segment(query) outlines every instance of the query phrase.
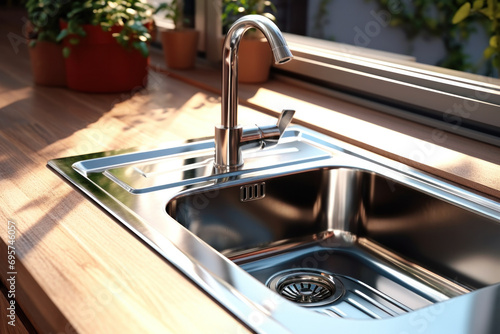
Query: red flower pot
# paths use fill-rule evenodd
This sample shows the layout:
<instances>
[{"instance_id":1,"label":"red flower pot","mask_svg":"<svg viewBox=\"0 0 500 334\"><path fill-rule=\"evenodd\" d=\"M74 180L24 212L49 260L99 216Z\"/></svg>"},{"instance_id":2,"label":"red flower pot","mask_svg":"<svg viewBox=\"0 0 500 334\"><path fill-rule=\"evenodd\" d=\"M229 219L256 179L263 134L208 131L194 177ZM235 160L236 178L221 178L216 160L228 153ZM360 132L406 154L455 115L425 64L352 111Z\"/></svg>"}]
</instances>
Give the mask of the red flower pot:
<instances>
[{"instance_id":1,"label":"red flower pot","mask_svg":"<svg viewBox=\"0 0 500 334\"><path fill-rule=\"evenodd\" d=\"M29 47L29 50L34 82L39 85L54 86L58 86L62 87L66 86L65 63L62 54L62 45L50 42L42 41L37 41L34 47Z\"/></svg>"},{"instance_id":2,"label":"red flower pot","mask_svg":"<svg viewBox=\"0 0 500 334\"><path fill-rule=\"evenodd\" d=\"M83 28L88 36L83 37L69 36L64 39L63 44L71 49L69 57L65 59L66 72L67 78L67 86L72 89L85 92L94 92L105 93L131 91L135 88L145 86L147 82L147 78L149 61L149 57L143 57L138 50L132 48L125 48L120 45L112 35L112 34L120 31L121 27L114 27L109 31L103 31L100 26L84 25ZM71 37L76 37L81 40L78 44L72 45L69 41ZM66 28L67 22L61 22L61 28Z\"/></svg>"}]
</instances>

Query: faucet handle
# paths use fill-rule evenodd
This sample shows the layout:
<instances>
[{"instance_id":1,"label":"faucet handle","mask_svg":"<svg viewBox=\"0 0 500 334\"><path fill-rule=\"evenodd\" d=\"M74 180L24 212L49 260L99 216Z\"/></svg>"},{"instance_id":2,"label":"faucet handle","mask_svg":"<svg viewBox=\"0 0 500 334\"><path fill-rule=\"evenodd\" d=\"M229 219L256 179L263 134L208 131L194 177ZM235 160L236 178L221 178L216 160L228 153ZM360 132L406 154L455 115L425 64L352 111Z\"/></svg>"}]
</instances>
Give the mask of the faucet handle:
<instances>
[{"instance_id":1,"label":"faucet handle","mask_svg":"<svg viewBox=\"0 0 500 334\"><path fill-rule=\"evenodd\" d=\"M278 119L277 126L281 135L282 135L292 120L295 113L295 110L287 109L283 109Z\"/></svg>"},{"instance_id":2,"label":"faucet handle","mask_svg":"<svg viewBox=\"0 0 500 334\"><path fill-rule=\"evenodd\" d=\"M289 124L292 120L295 110L284 109L278 119L277 125L273 125L259 126L257 125L253 128L244 128L242 132L240 142L244 148L253 148L257 147L262 148L266 147L267 148L273 147L277 145L279 140Z\"/></svg>"}]
</instances>

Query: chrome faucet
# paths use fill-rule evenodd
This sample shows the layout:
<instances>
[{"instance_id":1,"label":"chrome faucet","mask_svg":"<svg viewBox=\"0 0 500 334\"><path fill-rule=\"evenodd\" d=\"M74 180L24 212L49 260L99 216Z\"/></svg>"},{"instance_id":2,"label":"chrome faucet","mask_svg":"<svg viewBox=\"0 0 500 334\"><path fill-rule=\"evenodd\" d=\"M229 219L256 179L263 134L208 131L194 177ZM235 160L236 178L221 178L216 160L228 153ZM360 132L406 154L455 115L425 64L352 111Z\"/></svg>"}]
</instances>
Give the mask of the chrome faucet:
<instances>
[{"instance_id":1,"label":"chrome faucet","mask_svg":"<svg viewBox=\"0 0 500 334\"><path fill-rule=\"evenodd\" d=\"M283 110L276 125L268 126L258 126L248 129L244 129L237 123L238 93L238 52L240 41L247 29L252 28L259 29L266 37L272 50L276 64L282 64L288 61L293 57L280 31L272 21L262 15L247 15L236 21L228 32L224 41L223 50L221 121L221 125L215 127L215 168L220 172L236 170L243 165L242 149L251 147L262 148L276 145L281 136L292 119L295 111L291 110Z\"/></svg>"}]
</instances>

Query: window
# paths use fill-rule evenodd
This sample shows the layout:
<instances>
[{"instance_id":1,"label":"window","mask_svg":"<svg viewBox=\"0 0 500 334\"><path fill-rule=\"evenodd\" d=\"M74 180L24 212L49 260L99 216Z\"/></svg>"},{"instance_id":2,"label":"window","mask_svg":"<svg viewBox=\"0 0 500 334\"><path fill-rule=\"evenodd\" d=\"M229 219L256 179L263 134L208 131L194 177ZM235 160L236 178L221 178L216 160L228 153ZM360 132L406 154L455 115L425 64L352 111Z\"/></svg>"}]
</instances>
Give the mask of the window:
<instances>
[{"instance_id":1,"label":"window","mask_svg":"<svg viewBox=\"0 0 500 334\"><path fill-rule=\"evenodd\" d=\"M185 21L188 26L194 26L195 4L195 0L184 0L184 12L183 10ZM155 22L160 28L170 29L174 28L174 23L170 20L165 18L165 12L160 12L155 15ZM163 3L171 3L172 0L148 0L147 2L152 5L156 7Z\"/></svg>"},{"instance_id":2,"label":"window","mask_svg":"<svg viewBox=\"0 0 500 334\"><path fill-rule=\"evenodd\" d=\"M288 18L284 19L278 15L279 19L284 21L283 28L287 30L290 22L301 15L307 18L306 26L297 28L304 34L327 38L333 37L341 43L294 35L285 35L295 57L281 72L290 73L297 78L327 86L342 94L344 98L355 99L358 103L363 102L377 109L494 144L500 145L500 112L499 79L455 71L418 62L421 58L428 63L435 62L436 57L423 57L417 52L412 55L402 54L409 44L401 30L397 31L389 26L391 13L395 13L402 8L402 0L386 1L337 1L329 0L308 1L308 7L297 6L298 2L282 0L277 1L277 5L283 5ZM426 53L438 53L431 42L431 46ZM387 3L386 9L380 9L376 3ZM482 51L484 47L474 47ZM339 11L331 15L334 10ZM326 27L333 27L329 31Z\"/></svg>"},{"instance_id":3,"label":"window","mask_svg":"<svg viewBox=\"0 0 500 334\"><path fill-rule=\"evenodd\" d=\"M456 71L416 62L413 56L403 55L392 50L387 51L375 50L366 48L382 35L382 30L386 29L387 17L381 12L374 9L369 11L364 21L347 23L354 45L309 37L301 36L318 32L319 27L328 23L328 18L312 10L326 3L365 3L371 1L359 0L348 1L332 0L311 0L307 1L285 0L273 0L277 8L278 26L286 32L285 37L295 57L294 61L274 69L275 73L308 83L330 88L332 93L379 110L500 146L500 87L498 79ZM220 57L221 21L221 0L192 0L194 7L195 26L204 34L202 49L209 61L216 62ZM350 20L351 14L345 16ZM395 3L401 0L391 0Z\"/></svg>"}]
</instances>

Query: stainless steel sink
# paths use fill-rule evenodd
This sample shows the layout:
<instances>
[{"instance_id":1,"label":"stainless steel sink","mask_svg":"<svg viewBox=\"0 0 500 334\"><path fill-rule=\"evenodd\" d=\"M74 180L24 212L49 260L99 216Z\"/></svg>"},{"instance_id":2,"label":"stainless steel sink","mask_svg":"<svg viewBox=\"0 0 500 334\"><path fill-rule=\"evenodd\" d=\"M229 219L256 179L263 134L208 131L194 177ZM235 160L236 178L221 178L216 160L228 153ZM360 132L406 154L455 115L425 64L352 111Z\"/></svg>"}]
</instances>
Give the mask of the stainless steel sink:
<instances>
[{"instance_id":1,"label":"stainless steel sink","mask_svg":"<svg viewBox=\"0 0 500 334\"><path fill-rule=\"evenodd\" d=\"M52 160L48 164L151 246L251 328L259 332L308 332L322 330L358 333L362 331L377 332L495 332L500 325L496 316L500 311L500 204L404 165L296 125L286 131L281 142L271 150L243 152L245 164L239 171L220 173L213 170L213 141L202 140L159 148L109 152Z\"/></svg>"},{"instance_id":2,"label":"stainless steel sink","mask_svg":"<svg viewBox=\"0 0 500 334\"><path fill-rule=\"evenodd\" d=\"M194 190L176 197L167 204L167 212L187 229L233 261L259 280L288 299L331 316L354 318L381 318L402 314L500 281L500 225L495 220L454 204L451 198L438 198L428 185L415 182L407 185L383 175L358 168L329 166L285 173L278 176L231 182L232 185L205 190ZM298 276L302 277L286 291L276 287ZM317 303L334 295L335 289L340 297L327 303ZM329 286L329 275L339 282ZM314 297L315 292L320 294L326 289L321 297Z\"/></svg>"}]
</instances>

